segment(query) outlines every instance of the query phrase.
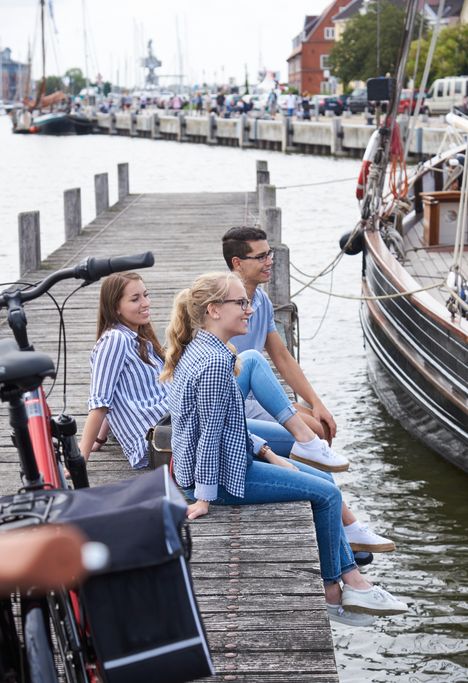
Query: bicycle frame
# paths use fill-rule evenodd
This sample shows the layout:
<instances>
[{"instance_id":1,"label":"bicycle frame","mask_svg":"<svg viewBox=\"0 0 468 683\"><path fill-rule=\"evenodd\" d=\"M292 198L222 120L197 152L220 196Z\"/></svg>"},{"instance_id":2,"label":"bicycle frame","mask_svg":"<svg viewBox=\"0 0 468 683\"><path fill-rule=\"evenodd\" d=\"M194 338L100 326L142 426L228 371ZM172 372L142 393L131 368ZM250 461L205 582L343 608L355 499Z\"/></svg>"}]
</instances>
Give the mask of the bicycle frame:
<instances>
[{"instance_id":1,"label":"bicycle frame","mask_svg":"<svg viewBox=\"0 0 468 683\"><path fill-rule=\"evenodd\" d=\"M26 393L23 397L28 418L28 429L38 469L42 476L44 484L49 484L54 488L59 488L63 486L59 471L59 467L52 439L50 422L51 414L42 386L37 389Z\"/></svg>"}]
</instances>

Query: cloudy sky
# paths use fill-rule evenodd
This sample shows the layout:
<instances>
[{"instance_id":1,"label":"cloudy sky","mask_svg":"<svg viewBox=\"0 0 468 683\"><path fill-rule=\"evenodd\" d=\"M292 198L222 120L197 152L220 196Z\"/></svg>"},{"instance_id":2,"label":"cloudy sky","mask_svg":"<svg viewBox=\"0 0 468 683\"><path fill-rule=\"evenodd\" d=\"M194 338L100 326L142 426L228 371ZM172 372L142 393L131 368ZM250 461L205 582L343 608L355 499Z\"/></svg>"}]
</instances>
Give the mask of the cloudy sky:
<instances>
[{"instance_id":1,"label":"cloudy sky","mask_svg":"<svg viewBox=\"0 0 468 683\"><path fill-rule=\"evenodd\" d=\"M89 78L93 81L99 71L105 78L121 84L142 81L143 71L138 66L138 58L145 55L148 40L152 38L154 51L163 64L158 73L167 75L183 73L190 82L226 82L231 76L242 82L246 64L250 81L255 81L259 66L281 73L281 79L285 81L287 74L286 59L290 52L292 38L302 31L305 14L319 14L330 4L330 0L291 0L287 2L268 0L164 0L52 0L53 22L48 9L51 0L46 0L47 70L48 74L63 74L67 68L78 66L84 70L87 61ZM33 50L34 75L40 76L39 0L0 0L0 48L11 47L13 60L26 61L29 42Z\"/></svg>"}]
</instances>

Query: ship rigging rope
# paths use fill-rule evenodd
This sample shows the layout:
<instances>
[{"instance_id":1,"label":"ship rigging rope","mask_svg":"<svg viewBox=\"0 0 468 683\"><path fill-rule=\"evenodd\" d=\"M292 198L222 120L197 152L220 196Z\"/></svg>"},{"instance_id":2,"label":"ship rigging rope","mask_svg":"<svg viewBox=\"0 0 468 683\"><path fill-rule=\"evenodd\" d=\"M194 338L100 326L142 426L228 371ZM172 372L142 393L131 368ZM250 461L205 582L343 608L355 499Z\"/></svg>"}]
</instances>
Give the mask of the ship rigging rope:
<instances>
[{"instance_id":1,"label":"ship rigging rope","mask_svg":"<svg viewBox=\"0 0 468 683\"><path fill-rule=\"evenodd\" d=\"M355 181L355 176L352 177L344 178L313 182L314 183L308 183L291 185L281 186L276 186L276 190L280 190L296 188L309 187L322 185L338 183L340 182Z\"/></svg>"},{"instance_id":2,"label":"ship rigging rope","mask_svg":"<svg viewBox=\"0 0 468 683\"><path fill-rule=\"evenodd\" d=\"M408 296L433 289L445 287L445 283L442 279L435 283L427 286L412 290L409 290L392 294L367 296L359 295L348 295L335 293L329 290L325 290L318 288L310 283L304 283L296 277L292 275L289 276L297 282L303 285L303 287L291 295L291 299L296 296L306 288L310 288L319 293L336 298L360 301L375 301L380 300L395 299Z\"/></svg>"}]
</instances>

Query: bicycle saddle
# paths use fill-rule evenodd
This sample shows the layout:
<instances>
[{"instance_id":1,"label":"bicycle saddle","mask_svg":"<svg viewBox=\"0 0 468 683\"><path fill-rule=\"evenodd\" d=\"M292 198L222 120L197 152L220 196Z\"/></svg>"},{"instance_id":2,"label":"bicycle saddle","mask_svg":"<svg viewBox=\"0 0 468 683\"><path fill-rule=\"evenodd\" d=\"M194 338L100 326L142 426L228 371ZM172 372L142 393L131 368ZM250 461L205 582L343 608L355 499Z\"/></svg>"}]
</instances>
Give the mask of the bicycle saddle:
<instances>
[{"instance_id":1,"label":"bicycle saddle","mask_svg":"<svg viewBox=\"0 0 468 683\"><path fill-rule=\"evenodd\" d=\"M55 377L55 368L52 359L44 353L33 351L20 351L16 342L8 339L0 340L0 386L11 385L15 386L24 391L32 390L38 387L42 382L45 377Z\"/></svg>"}]
</instances>

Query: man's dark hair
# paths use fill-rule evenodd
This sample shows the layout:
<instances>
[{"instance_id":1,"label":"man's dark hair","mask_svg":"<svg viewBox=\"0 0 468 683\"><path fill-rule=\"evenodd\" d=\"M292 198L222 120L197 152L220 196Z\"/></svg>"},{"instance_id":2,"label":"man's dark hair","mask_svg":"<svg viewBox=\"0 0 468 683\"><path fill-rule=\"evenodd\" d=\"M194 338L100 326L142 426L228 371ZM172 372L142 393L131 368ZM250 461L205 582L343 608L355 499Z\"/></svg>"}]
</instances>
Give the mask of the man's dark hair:
<instances>
[{"instance_id":1,"label":"man's dark hair","mask_svg":"<svg viewBox=\"0 0 468 683\"><path fill-rule=\"evenodd\" d=\"M232 258L236 256L242 258L248 255L253 250L247 242L254 241L267 240L266 232L259 228L243 226L241 227L234 227L228 230L224 235L222 239L223 255L229 269L233 271Z\"/></svg>"}]
</instances>

